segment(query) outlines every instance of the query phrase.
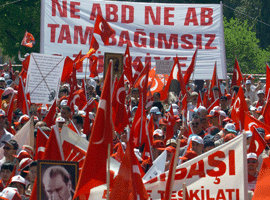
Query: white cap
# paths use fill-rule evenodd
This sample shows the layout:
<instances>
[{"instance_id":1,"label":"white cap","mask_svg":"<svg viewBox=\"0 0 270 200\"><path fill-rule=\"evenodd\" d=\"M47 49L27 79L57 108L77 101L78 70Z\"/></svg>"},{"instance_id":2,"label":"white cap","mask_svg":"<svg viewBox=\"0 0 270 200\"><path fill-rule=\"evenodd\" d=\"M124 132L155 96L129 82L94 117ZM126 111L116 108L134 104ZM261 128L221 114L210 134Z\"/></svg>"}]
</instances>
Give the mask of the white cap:
<instances>
[{"instance_id":1,"label":"white cap","mask_svg":"<svg viewBox=\"0 0 270 200\"><path fill-rule=\"evenodd\" d=\"M246 138L252 137L253 133L250 131L246 131Z\"/></svg>"},{"instance_id":2,"label":"white cap","mask_svg":"<svg viewBox=\"0 0 270 200\"><path fill-rule=\"evenodd\" d=\"M6 116L5 111L1 109L0 110L0 116Z\"/></svg>"},{"instance_id":3,"label":"white cap","mask_svg":"<svg viewBox=\"0 0 270 200\"><path fill-rule=\"evenodd\" d=\"M58 117L56 120L56 122L63 122L64 124L65 120L63 117Z\"/></svg>"},{"instance_id":4,"label":"white cap","mask_svg":"<svg viewBox=\"0 0 270 200\"><path fill-rule=\"evenodd\" d=\"M161 114L161 113L158 107L155 106L150 109L150 113L152 113Z\"/></svg>"},{"instance_id":5,"label":"white cap","mask_svg":"<svg viewBox=\"0 0 270 200\"><path fill-rule=\"evenodd\" d=\"M247 155L247 159L253 159L258 160L257 155L256 153L250 153L248 154Z\"/></svg>"},{"instance_id":6,"label":"white cap","mask_svg":"<svg viewBox=\"0 0 270 200\"><path fill-rule=\"evenodd\" d=\"M265 94L263 90L259 90L257 93L257 95L260 94Z\"/></svg>"},{"instance_id":7,"label":"white cap","mask_svg":"<svg viewBox=\"0 0 270 200\"><path fill-rule=\"evenodd\" d=\"M4 76L5 80L10 79L10 75L7 73L5 73Z\"/></svg>"},{"instance_id":8,"label":"white cap","mask_svg":"<svg viewBox=\"0 0 270 200\"><path fill-rule=\"evenodd\" d=\"M179 106L176 104L171 104L172 108L175 109L179 109Z\"/></svg>"},{"instance_id":9,"label":"white cap","mask_svg":"<svg viewBox=\"0 0 270 200\"><path fill-rule=\"evenodd\" d=\"M0 193L0 197L3 197L9 200L16 200L21 199L21 197L18 192L17 188L12 187L8 187L6 188Z\"/></svg>"},{"instance_id":10,"label":"white cap","mask_svg":"<svg viewBox=\"0 0 270 200\"><path fill-rule=\"evenodd\" d=\"M246 80L246 85L249 84L251 84L251 81L250 80Z\"/></svg>"},{"instance_id":11,"label":"white cap","mask_svg":"<svg viewBox=\"0 0 270 200\"><path fill-rule=\"evenodd\" d=\"M0 81L5 82L5 78L4 77L0 77Z\"/></svg>"},{"instance_id":12,"label":"white cap","mask_svg":"<svg viewBox=\"0 0 270 200\"><path fill-rule=\"evenodd\" d=\"M227 117L226 113L222 110L220 110L218 111L220 116Z\"/></svg>"},{"instance_id":13,"label":"white cap","mask_svg":"<svg viewBox=\"0 0 270 200\"><path fill-rule=\"evenodd\" d=\"M177 109L173 109L173 114L175 115L179 115L179 111Z\"/></svg>"},{"instance_id":14,"label":"white cap","mask_svg":"<svg viewBox=\"0 0 270 200\"><path fill-rule=\"evenodd\" d=\"M203 144L203 139L199 136L192 136L191 139L191 141L194 141L198 143L199 144Z\"/></svg>"},{"instance_id":15,"label":"white cap","mask_svg":"<svg viewBox=\"0 0 270 200\"><path fill-rule=\"evenodd\" d=\"M230 132L232 132L236 133L236 129L234 124L232 123L227 123L224 128L226 130Z\"/></svg>"},{"instance_id":16,"label":"white cap","mask_svg":"<svg viewBox=\"0 0 270 200\"><path fill-rule=\"evenodd\" d=\"M217 111L221 110L220 106L216 106L212 109L214 110L218 110Z\"/></svg>"},{"instance_id":17,"label":"white cap","mask_svg":"<svg viewBox=\"0 0 270 200\"><path fill-rule=\"evenodd\" d=\"M201 113L205 111L206 113L207 111L207 109L203 106L199 106L197 110L197 112L201 114Z\"/></svg>"},{"instance_id":18,"label":"white cap","mask_svg":"<svg viewBox=\"0 0 270 200\"><path fill-rule=\"evenodd\" d=\"M90 85L88 86L92 86L95 90L96 86L96 81L93 79L89 79L88 84Z\"/></svg>"},{"instance_id":19,"label":"white cap","mask_svg":"<svg viewBox=\"0 0 270 200\"><path fill-rule=\"evenodd\" d=\"M256 111L256 107L255 107L251 105L250 108L249 106L250 111Z\"/></svg>"},{"instance_id":20,"label":"white cap","mask_svg":"<svg viewBox=\"0 0 270 200\"><path fill-rule=\"evenodd\" d=\"M153 133L153 137L154 135L163 136L164 135L162 130L160 129L156 129Z\"/></svg>"},{"instance_id":21,"label":"white cap","mask_svg":"<svg viewBox=\"0 0 270 200\"><path fill-rule=\"evenodd\" d=\"M60 105L62 106L66 106L68 102L69 101L65 99L61 101Z\"/></svg>"},{"instance_id":22,"label":"white cap","mask_svg":"<svg viewBox=\"0 0 270 200\"><path fill-rule=\"evenodd\" d=\"M26 181L22 176L18 175L14 176L13 176L11 180L11 183L15 183L16 182L20 183L24 185L26 185Z\"/></svg>"}]
</instances>

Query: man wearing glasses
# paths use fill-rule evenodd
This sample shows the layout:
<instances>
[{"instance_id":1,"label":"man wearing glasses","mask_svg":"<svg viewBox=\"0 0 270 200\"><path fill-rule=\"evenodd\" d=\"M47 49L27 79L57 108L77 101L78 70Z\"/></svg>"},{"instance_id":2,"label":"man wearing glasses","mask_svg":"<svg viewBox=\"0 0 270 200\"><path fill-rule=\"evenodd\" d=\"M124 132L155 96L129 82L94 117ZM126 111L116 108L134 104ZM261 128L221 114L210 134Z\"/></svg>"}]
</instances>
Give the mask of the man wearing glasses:
<instances>
[{"instance_id":1,"label":"man wearing glasses","mask_svg":"<svg viewBox=\"0 0 270 200\"><path fill-rule=\"evenodd\" d=\"M4 141L3 144L4 142L4 148L3 146L4 152L4 156L2 160L0 160L0 166L5 162L9 161L13 164L15 165L16 164L16 160L15 159L14 154L18 154L16 153L17 151L19 146L17 142L18 141L16 141L12 139L8 141Z\"/></svg>"},{"instance_id":2,"label":"man wearing glasses","mask_svg":"<svg viewBox=\"0 0 270 200\"><path fill-rule=\"evenodd\" d=\"M5 125L6 115L4 111L5 110L0 109L0 139L1 137L0 142L0 146L1 148L4 144L3 142L9 141L13 136L13 135L4 128Z\"/></svg>"},{"instance_id":3,"label":"man wearing glasses","mask_svg":"<svg viewBox=\"0 0 270 200\"><path fill-rule=\"evenodd\" d=\"M201 117L196 114L195 115L194 113L193 118L190 124L191 125L192 133L197 135L201 137L203 140L204 135L205 137L205 132L202 127L202 121Z\"/></svg>"}]
</instances>

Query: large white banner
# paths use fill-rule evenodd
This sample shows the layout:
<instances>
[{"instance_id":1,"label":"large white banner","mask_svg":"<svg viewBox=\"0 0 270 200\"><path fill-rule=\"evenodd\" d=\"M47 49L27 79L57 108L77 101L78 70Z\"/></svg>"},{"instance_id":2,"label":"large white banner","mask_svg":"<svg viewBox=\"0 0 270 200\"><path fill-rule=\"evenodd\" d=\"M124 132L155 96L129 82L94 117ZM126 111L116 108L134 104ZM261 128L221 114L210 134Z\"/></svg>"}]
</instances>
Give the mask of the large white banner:
<instances>
[{"instance_id":1,"label":"large white banner","mask_svg":"<svg viewBox=\"0 0 270 200\"><path fill-rule=\"evenodd\" d=\"M222 4L172 4L150 3L119 2L115 1L80 0L81 1L42 0L41 19L41 37L40 52L46 54L56 54L73 58L82 50L84 55L88 52L96 14L100 14L111 26L116 31L116 35L110 38L110 45L104 46L99 36L95 36L100 44L100 48L96 55L99 59L99 72L103 71L104 52L124 53L127 44L129 44L132 58L132 64L136 67L140 58L144 64L150 60L153 68L156 60L171 60L177 55L179 58L183 72L185 72L191 61L192 55L198 47L197 59L194 79L211 79L215 63L217 61L217 70L219 79L226 78L226 66L224 40ZM86 69L81 69L78 75L84 75L83 70Z\"/></svg>"},{"instance_id":2,"label":"large white banner","mask_svg":"<svg viewBox=\"0 0 270 200\"><path fill-rule=\"evenodd\" d=\"M221 199L236 200L247 199L247 161L246 144L244 135L242 134L229 142L224 144L189 161L180 165L176 169L175 178L172 195L172 199L182 200L183 194L182 187L183 183L186 183L188 192L190 199L197 200L214 200ZM150 199L163 199L165 195L165 191L168 172L165 172L145 183L146 189L149 195ZM91 190L91 194L89 199L106 199L106 186L102 185Z\"/></svg>"}]
</instances>

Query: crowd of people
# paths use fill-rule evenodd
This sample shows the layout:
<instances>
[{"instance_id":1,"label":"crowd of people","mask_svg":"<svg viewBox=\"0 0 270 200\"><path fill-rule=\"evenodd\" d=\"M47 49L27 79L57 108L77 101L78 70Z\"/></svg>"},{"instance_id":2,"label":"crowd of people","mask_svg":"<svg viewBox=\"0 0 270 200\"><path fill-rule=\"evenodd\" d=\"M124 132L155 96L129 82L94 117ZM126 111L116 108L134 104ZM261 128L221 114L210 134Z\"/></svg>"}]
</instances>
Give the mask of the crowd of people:
<instances>
[{"instance_id":1,"label":"crowd of people","mask_svg":"<svg viewBox=\"0 0 270 200\"><path fill-rule=\"evenodd\" d=\"M231 112L233 108L233 103L238 93L239 87L243 88L250 115L264 123L262 112L266 104L265 86L259 82L255 83L255 78L248 76L242 86L227 87L224 81L220 81L220 86L211 88L215 99L219 99L219 104L210 110L202 104L206 100L200 99L204 93L210 92L210 81L205 81L202 90L198 90L195 84L191 81L189 87L187 101L187 113L183 113L183 103L181 98L175 92L171 91L168 97L165 101L160 101L160 93L156 92L149 98L147 103L144 108L148 122L153 119L153 132L149 134L152 146L150 149L150 156L147 156L144 150L145 144L141 144L135 149L135 153L145 173L150 169L154 161L163 151L167 150L167 158L164 169L168 170L170 162L176 149L178 139L181 139L179 159L179 164L192 159L210 150L231 140L244 131L246 132L247 140L247 145L249 145L253 132L249 130L239 129L231 117ZM33 117L35 131L39 127L49 136L51 128L43 120L50 109L50 105L30 104L28 116L16 107L18 99L13 101L13 114L11 124L7 119L7 114L10 108L12 96L17 94L18 86L16 82L19 72L11 72L7 65L4 65L0 79L0 90L2 90L2 106L0 112L0 147L3 147L4 154L0 161L1 172L0 191L0 196L5 197L9 200L8 194L13 197L18 196L22 199L29 199L37 174L37 162L35 159L35 148L28 145L19 146L16 140L12 139L15 134ZM61 131L64 124L68 126L72 124L80 136L86 140L89 140L91 136L91 130L85 130L83 128L85 123L90 124L90 129L95 119L95 115L98 108L94 106L91 112L87 113L76 105L72 109L68 105L68 98L70 94L70 85L64 82L60 87L56 104L57 106L54 122ZM247 153L248 187L248 191L254 191L258 175L263 159L269 156L269 148L267 145L265 149L259 156L254 152ZM138 88L130 88L129 82L125 80L126 95L126 109L131 127L140 99L140 92ZM86 101L93 100L98 103L102 90L103 83L101 79L91 79L85 81ZM113 139L114 150L112 157L120 161L118 156L120 145L124 152L128 141L129 128L125 128L123 132L115 132ZM173 137L168 137L167 128L171 121L168 119L172 109L174 121L173 132ZM270 144L270 135L267 135L264 127L257 127L256 129L268 145ZM54 192L55 199L65 198L66 193ZM79 89L83 89L81 80L77 80ZM84 120L89 113L89 121ZM51 190L48 190L48 199L50 194ZM70 184L68 181L63 184ZM65 177L60 175L60 179Z\"/></svg>"}]
</instances>

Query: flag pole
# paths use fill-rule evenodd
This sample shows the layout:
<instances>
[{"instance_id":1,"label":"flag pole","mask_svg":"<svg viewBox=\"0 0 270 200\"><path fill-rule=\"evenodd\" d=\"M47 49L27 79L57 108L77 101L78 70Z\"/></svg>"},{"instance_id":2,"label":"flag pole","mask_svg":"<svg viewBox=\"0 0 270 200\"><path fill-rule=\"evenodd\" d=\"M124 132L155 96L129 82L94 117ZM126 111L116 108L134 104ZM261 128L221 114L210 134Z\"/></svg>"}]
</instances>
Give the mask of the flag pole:
<instances>
[{"instance_id":1,"label":"flag pole","mask_svg":"<svg viewBox=\"0 0 270 200\"><path fill-rule=\"evenodd\" d=\"M182 185L183 195L183 200L186 200L186 185L185 181Z\"/></svg>"},{"instance_id":2,"label":"flag pole","mask_svg":"<svg viewBox=\"0 0 270 200\"><path fill-rule=\"evenodd\" d=\"M171 197L174 183L176 168L176 166L178 162L178 157L180 149L180 139L177 140L177 145L174 158L173 163L173 170L171 180L171 182L169 194L169 199L167 200L171 200ZM180 134L181 136L181 133Z\"/></svg>"},{"instance_id":3,"label":"flag pole","mask_svg":"<svg viewBox=\"0 0 270 200\"><path fill-rule=\"evenodd\" d=\"M109 198L110 188L110 152L111 146L110 148L111 144L109 142L108 146L108 150L107 155L108 156L107 163L107 193L106 200L107 200L111 199Z\"/></svg>"}]
</instances>

